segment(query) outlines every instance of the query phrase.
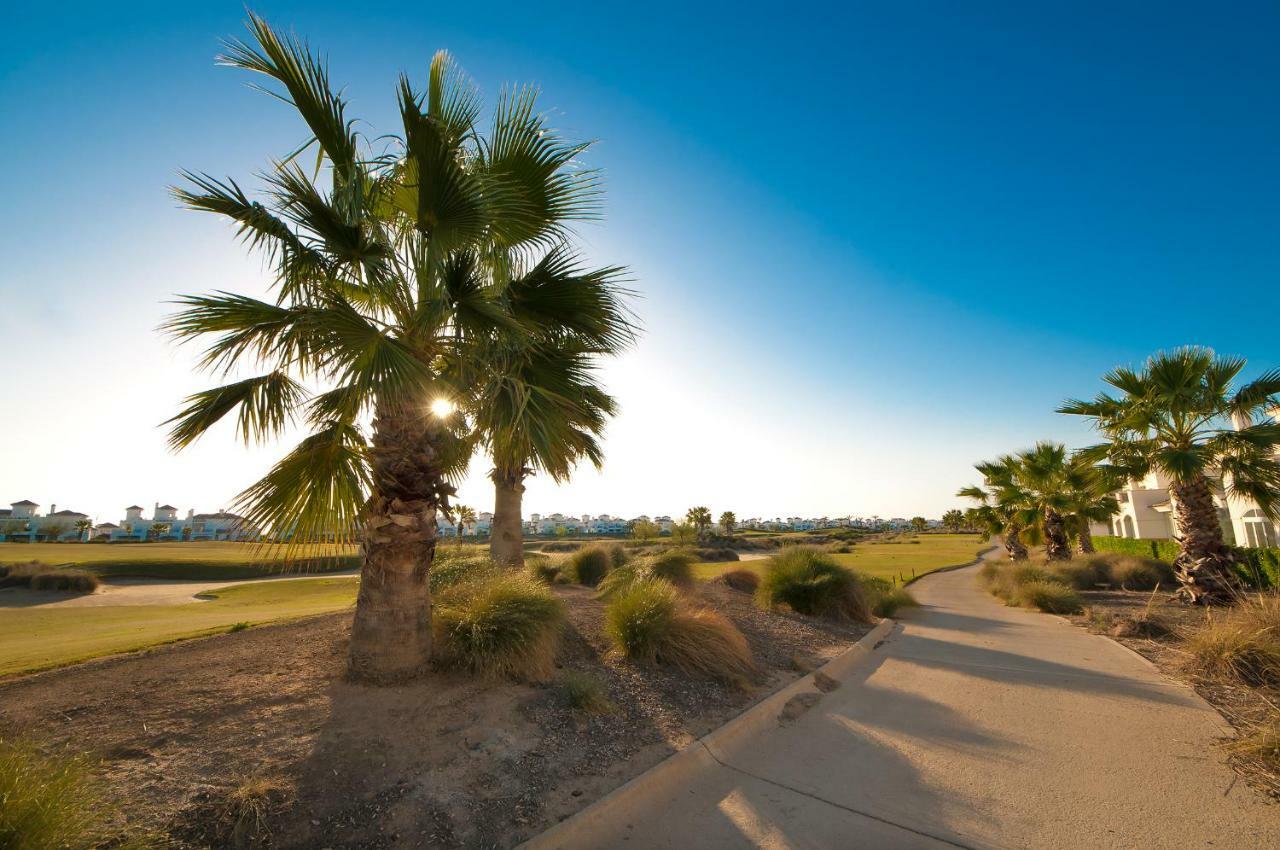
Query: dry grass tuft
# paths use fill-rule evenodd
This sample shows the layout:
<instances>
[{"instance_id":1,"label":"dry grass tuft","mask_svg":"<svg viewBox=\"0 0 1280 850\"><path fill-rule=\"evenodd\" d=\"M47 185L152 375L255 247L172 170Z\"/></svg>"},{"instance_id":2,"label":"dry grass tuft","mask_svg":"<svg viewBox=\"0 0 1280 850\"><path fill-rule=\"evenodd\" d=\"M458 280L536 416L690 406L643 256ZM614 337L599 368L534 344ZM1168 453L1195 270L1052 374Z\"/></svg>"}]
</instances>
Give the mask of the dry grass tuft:
<instances>
[{"instance_id":1,"label":"dry grass tuft","mask_svg":"<svg viewBox=\"0 0 1280 850\"><path fill-rule=\"evenodd\" d=\"M31 562L0 565L0 587L15 586L23 586L40 591L65 591L81 593L91 593L100 586L99 578L91 572L74 568L64 568L33 561Z\"/></svg>"},{"instance_id":2,"label":"dry grass tuft","mask_svg":"<svg viewBox=\"0 0 1280 850\"><path fill-rule=\"evenodd\" d=\"M1268 594L1246 598L1233 609L1214 617L1208 614L1204 624L1183 634L1183 647L1187 654L1186 666L1189 671L1202 676L1232 679L1254 686L1280 687L1280 596Z\"/></svg>"},{"instance_id":3,"label":"dry grass tuft","mask_svg":"<svg viewBox=\"0 0 1280 850\"><path fill-rule=\"evenodd\" d=\"M272 846L272 836L268 821L271 814L282 809L289 796L290 788L284 780L268 777L253 777L239 784L228 793L219 818L228 833L231 846L240 850L250 850Z\"/></svg>"},{"instance_id":4,"label":"dry grass tuft","mask_svg":"<svg viewBox=\"0 0 1280 850\"><path fill-rule=\"evenodd\" d=\"M615 648L626 657L636 661L669 665L688 673L699 674L744 683L754 667L748 643L739 630L725 617L709 610L693 609L683 602L676 588L663 579L649 578L635 581L611 600L606 609L606 631Z\"/></svg>"},{"instance_id":5,"label":"dry grass tuft","mask_svg":"<svg viewBox=\"0 0 1280 850\"><path fill-rule=\"evenodd\" d=\"M1083 604L1080 595L1072 588L1059 582L1050 580L1032 580L1019 585L1013 598L1018 605L1035 608L1046 613L1061 614L1080 614L1083 610Z\"/></svg>"},{"instance_id":6,"label":"dry grass tuft","mask_svg":"<svg viewBox=\"0 0 1280 850\"><path fill-rule=\"evenodd\" d=\"M900 587L882 578L860 575L859 579L869 599L872 612L877 617L892 617L899 609L907 607L915 607L919 604L905 587Z\"/></svg>"},{"instance_id":7,"label":"dry grass tuft","mask_svg":"<svg viewBox=\"0 0 1280 850\"><path fill-rule=\"evenodd\" d=\"M761 580L759 575L751 570L743 569L736 569L721 574L719 578L725 584L732 589L737 591L755 594L758 589Z\"/></svg>"},{"instance_id":8,"label":"dry grass tuft","mask_svg":"<svg viewBox=\"0 0 1280 850\"><path fill-rule=\"evenodd\" d=\"M440 595L435 606L433 621L442 661L487 676L503 676L519 680L540 681L551 676L566 615L563 604L545 585L528 575L517 572L504 572L456 585Z\"/></svg>"},{"instance_id":9,"label":"dry grass tuft","mask_svg":"<svg viewBox=\"0 0 1280 850\"><path fill-rule=\"evenodd\" d=\"M765 574L756 593L757 602L766 609L785 605L800 614L865 622L872 621L872 612L866 595L856 575L838 564L826 553L811 548L796 546L785 550L768 561Z\"/></svg>"}]
</instances>

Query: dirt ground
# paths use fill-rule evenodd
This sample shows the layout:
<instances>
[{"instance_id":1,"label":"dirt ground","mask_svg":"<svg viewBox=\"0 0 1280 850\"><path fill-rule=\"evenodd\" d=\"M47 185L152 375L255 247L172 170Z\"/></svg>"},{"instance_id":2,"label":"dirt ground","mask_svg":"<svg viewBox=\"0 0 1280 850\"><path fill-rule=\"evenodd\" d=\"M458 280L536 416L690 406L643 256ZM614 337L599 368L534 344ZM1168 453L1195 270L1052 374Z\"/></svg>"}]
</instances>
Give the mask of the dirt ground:
<instances>
[{"instance_id":1,"label":"dirt ground","mask_svg":"<svg viewBox=\"0 0 1280 850\"><path fill-rule=\"evenodd\" d=\"M1204 622L1205 618L1228 616L1227 612L1182 604L1168 593L1120 591L1086 591L1081 593L1086 605L1084 614L1068 618L1084 627L1109 636L1144 656L1168 676L1188 683L1229 722L1238 733L1246 734L1275 713L1280 702L1280 694L1217 679L1195 675L1184 667L1185 654L1179 647L1180 635ZM1237 772L1252 785L1280 802L1280 779L1269 766L1232 754L1230 760ZM1158 625L1157 634L1135 635L1127 633L1126 625L1136 618L1154 620ZM1232 739L1223 739L1222 744L1229 744Z\"/></svg>"},{"instance_id":2,"label":"dirt ground","mask_svg":"<svg viewBox=\"0 0 1280 850\"><path fill-rule=\"evenodd\" d=\"M760 670L750 690L635 664L611 656L601 630L603 607L583 588L557 588L568 604L569 620L558 667L598 676L618 710L610 715L583 715L567 707L554 681L537 685L475 680L459 673L438 672L412 685L379 689L350 685L341 678L351 614L331 615L209 638L0 683L0 732L96 753L103 758L102 776L131 824L162 832L167 847L235 847L226 800L247 780L268 780L281 790L271 798L263 829L241 828L240 846L363 848L510 847L563 819L854 642L869 629L759 611L748 596L711 581L698 588L701 601L729 616L749 639Z\"/></svg>"}]
</instances>

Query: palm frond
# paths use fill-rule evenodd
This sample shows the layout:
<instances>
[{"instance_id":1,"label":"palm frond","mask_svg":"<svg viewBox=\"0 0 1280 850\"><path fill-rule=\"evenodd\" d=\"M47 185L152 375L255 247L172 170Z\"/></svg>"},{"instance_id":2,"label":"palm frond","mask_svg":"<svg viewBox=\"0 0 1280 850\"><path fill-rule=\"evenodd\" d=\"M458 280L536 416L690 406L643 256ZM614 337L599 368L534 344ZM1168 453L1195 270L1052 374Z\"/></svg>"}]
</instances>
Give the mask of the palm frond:
<instances>
[{"instance_id":1,"label":"palm frond","mask_svg":"<svg viewBox=\"0 0 1280 850\"><path fill-rule=\"evenodd\" d=\"M306 389L282 372L273 372L190 395L184 401L185 408L161 425L173 425L169 438L169 447L175 451L189 446L226 415L238 407L240 411L236 428L244 442L263 441L282 432L307 395Z\"/></svg>"}]
</instances>

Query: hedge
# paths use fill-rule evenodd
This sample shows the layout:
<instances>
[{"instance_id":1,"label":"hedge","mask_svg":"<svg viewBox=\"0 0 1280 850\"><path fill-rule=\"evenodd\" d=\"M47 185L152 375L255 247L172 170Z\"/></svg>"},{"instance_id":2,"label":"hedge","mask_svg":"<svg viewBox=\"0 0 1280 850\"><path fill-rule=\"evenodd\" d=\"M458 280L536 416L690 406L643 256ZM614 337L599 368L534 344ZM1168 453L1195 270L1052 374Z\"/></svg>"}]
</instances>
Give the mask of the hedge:
<instances>
[{"instance_id":1,"label":"hedge","mask_svg":"<svg viewBox=\"0 0 1280 850\"><path fill-rule=\"evenodd\" d=\"M1096 550L1103 552L1114 552L1159 560L1171 564L1181 550L1174 540L1138 539L1109 536L1094 536L1093 540Z\"/></svg>"},{"instance_id":2,"label":"hedge","mask_svg":"<svg viewBox=\"0 0 1280 850\"><path fill-rule=\"evenodd\" d=\"M1280 547L1261 548L1235 547L1235 551L1241 562L1237 569L1241 579L1251 587L1267 589L1280 587ZM1119 553L1153 558L1171 564L1179 553L1180 548L1176 541L1168 540L1123 538L1110 536L1099 536L1092 539L1098 551Z\"/></svg>"}]
</instances>

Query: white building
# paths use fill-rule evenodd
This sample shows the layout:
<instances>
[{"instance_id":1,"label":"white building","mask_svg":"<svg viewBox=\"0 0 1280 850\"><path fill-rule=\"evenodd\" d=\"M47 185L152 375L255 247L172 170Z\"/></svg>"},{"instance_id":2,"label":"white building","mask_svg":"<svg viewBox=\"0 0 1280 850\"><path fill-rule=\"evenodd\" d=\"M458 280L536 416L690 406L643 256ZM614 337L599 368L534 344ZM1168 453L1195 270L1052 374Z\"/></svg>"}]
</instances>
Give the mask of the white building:
<instances>
[{"instance_id":1,"label":"white building","mask_svg":"<svg viewBox=\"0 0 1280 850\"><path fill-rule=\"evenodd\" d=\"M0 509L0 540L11 541L31 541L40 540L73 541L85 538L85 532L76 527L78 522L90 520L86 514L70 510L57 510L56 504L51 506L49 514L41 515L38 511L40 504L27 500L10 503L10 509Z\"/></svg>"}]
</instances>

